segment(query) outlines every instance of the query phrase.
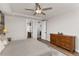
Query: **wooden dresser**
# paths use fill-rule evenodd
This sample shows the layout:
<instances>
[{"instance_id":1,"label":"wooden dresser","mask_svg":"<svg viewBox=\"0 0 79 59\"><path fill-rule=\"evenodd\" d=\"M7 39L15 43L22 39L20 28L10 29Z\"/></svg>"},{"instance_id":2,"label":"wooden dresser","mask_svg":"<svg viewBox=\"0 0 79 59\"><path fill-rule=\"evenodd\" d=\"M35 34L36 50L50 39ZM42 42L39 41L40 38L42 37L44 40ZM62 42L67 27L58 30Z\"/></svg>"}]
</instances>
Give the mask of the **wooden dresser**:
<instances>
[{"instance_id":1,"label":"wooden dresser","mask_svg":"<svg viewBox=\"0 0 79 59\"><path fill-rule=\"evenodd\" d=\"M50 34L50 43L60 47L70 51L73 52L75 51L75 36L71 36L58 34Z\"/></svg>"}]
</instances>

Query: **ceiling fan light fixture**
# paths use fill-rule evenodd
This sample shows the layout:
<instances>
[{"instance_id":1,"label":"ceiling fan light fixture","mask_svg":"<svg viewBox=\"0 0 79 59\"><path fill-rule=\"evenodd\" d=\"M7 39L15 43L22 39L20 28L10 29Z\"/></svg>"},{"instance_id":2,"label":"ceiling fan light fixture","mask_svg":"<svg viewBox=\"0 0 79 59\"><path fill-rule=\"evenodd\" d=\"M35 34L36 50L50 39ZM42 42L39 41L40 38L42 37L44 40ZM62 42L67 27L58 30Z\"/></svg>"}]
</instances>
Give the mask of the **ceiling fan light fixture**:
<instances>
[{"instance_id":1,"label":"ceiling fan light fixture","mask_svg":"<svg viewBox=\"0 0 79 59\"><path fill-rule=\"evenodd\" d=\"M40 14L42 11L40 10L36 10L36 13Z\"/></svg>"},{"instance_id":2,"label":"ceiling fan light fixture","mask_svg":"<svg viewBox=\"0 0 79 59\"><path fill-rule=\"evenodd\" d=\"M46 15L43 11L51 10L53 8L51 7L45 8L41 8L40 4L39 3L35 3L35 9L26 9L28 8L24 9L27 10L34 11L34 14L32 15L43 14L41 15Z\"/></svg>"}]
</instances>

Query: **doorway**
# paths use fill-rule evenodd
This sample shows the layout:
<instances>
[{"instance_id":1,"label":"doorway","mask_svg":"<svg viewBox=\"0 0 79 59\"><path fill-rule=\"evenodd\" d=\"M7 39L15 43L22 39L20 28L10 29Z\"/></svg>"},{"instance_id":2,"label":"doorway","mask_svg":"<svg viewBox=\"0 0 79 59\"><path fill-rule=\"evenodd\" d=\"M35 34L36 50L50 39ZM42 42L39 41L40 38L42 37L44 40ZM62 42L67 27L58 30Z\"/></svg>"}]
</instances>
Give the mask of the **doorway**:
<instances>
[{"instance_id":1,"label":"doorway","mask_svg":"<svg viewBox=\"0 0 79 59\"><path fill-rule=\"evenodd\" d=\"M38 22L38 26L37 33L37 39L42 39L46 40L47 38L47 21L46 20L42 20Z\"/></svg>"},{"instance_id":2,"label":"doorway","mask_svg":"<svg viewBox=\"0 0 79 59\"><path fill-rule=\"evenodd\" d=\"M29 19L27 20L26 21L26 37L29 38L38 39L42 39L46 40L47 38L47 21L45 20L32 20L34 19L30 20Z\"/></svg>"},{"instance_id":3,"label":"doorway","mask_svg":"<svg viewBox=\"0 0 79 59\"><path fill-rule=\"evenodd\" d=\"M28 38L32 38L32 22L33 21L29 20L27 21L26 22L26 37Z\"/></svg>"},{"instance_id":4,"label":"doorway","mask_svg":"<svg viewBox=\"0 0 79 59\"><path fill-rule=\"evenodd\" d=\"M42 39L42 25L41 21L38 21L37 33L37 39Z\"/></svg>"}]
</instances>

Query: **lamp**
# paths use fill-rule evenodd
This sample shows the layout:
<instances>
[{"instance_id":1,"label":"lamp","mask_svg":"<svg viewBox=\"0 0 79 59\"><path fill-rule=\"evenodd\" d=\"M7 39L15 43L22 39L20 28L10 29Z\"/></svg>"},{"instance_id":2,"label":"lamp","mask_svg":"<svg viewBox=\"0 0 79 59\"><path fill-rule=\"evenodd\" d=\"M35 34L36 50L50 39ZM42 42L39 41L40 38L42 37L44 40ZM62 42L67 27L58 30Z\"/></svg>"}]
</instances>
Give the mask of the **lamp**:
<instances>
[{"instance_id":1,"label":"lamp","mask_svg":"<svg viewBox=\"0 0 79 59\"><path fill-rule=\"evenodd\" d=\"M36 13L40 14L42 11L38 9L37 11L36 9Z\"/></svg>"},{"instance_id":2,"label":"lamp","mask_svg":"<svg viewBox=\"0 0 79 59\"><path fill-rule=\"evenodd\" d=\"M8 31L6 27L3 29L3 34L6 35L4 34Z\"/></svg>"},{"instance_id":3,"label":"lamp","mask_svg":"<svg viewBox=\"0 0 79 59\"><path fill-rule=\"evenodd\" d=\"M6 27L4 27L3 32L3 41L2 41L4 45L7 45L8 43L7 36L5 35L7 32L8 31Z\"/></svg>"}]
</instances>

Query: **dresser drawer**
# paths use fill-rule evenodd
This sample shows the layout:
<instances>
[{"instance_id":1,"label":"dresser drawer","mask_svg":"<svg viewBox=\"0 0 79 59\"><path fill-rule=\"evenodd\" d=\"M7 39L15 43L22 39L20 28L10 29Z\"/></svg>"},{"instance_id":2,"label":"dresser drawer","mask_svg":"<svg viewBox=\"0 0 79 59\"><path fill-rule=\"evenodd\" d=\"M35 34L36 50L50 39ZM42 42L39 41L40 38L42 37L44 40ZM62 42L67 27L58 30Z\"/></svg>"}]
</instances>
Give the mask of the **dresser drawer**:
<instances>
[{"instance_id":1,"label":"dresser drawer","mask_svg":"<svg viewBox=\"0 0 79 59\"><path fill-rule=\"evenodd\" d=\"M54 45L59 46L73 52L75 49L75 36L62 35L57 34L53 34L49 36L51 37L50 41L53 43L51 44L56 44Z\"/></svg>"}]
</instances>

